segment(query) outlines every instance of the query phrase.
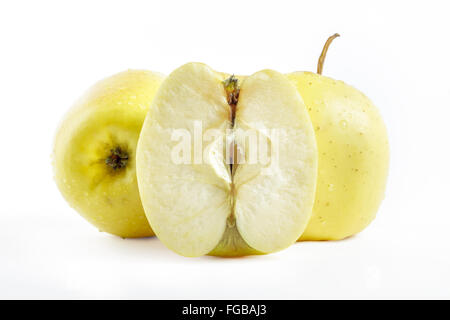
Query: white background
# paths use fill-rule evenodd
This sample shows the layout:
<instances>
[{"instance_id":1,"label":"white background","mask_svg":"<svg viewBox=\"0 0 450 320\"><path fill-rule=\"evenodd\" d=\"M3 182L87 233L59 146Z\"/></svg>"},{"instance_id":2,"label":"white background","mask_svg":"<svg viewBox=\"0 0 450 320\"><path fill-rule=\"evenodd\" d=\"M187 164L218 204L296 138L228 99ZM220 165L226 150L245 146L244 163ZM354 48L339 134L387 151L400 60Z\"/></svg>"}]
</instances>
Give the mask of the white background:
<instances>
[{"instance_id":1,"label":"white background","mask_svg":"<svg viewBox=\"0 0 450 320\"><path fill-rule=\"evenodd\" d=\"M1 1L0 9L0 298L221 298L225 299L256 298L450 298L450 83L449 6L447 1L225 1L111 1ZM391 150L390 176L385 199L374 222L362 233L345 241L298 243L286 250L272 255L231 259L209 257L184 258L166 249L157 239L123 240L97 231L67 205L54 185L50 160L53 137L59 121L77 97L98 80L127 68L149 69L167 74L180 65L190 61L205 62L216 70L248 75L265 67L288 73L297 70L315 70L317 59L326 38L336 32L340 33L328 53L323 74L345 81L363 91L379 107L388 128Z\"/></svg>"}]
</instances>

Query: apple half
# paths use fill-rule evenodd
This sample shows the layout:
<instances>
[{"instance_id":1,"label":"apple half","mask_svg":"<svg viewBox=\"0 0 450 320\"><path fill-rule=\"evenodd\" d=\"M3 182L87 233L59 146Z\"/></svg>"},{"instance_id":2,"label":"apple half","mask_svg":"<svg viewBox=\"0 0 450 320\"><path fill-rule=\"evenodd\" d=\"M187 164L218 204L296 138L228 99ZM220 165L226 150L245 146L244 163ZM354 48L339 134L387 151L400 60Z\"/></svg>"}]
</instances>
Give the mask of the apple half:
<instances>
[{"instance_id":1,"label":"apple half","mask_svg":"<svg viewBox=\"0 0 450 320\"><path fill-rule=\"evenodd\" d=\"M158 91L142 128L137 149L137 172L139 189L145 213L156 235L169 248L181 255L194 257L207 254L223 256L236 256L271 253L288 247L300 237L310 219L315 194L318 158L314 131L306 108L299 94L287 77L272 70L261 71L245 78L240 85L235 77L216 72L206 65L198 63L189 63L173 71L164 81Z\"/></svg>"}]
</instances>

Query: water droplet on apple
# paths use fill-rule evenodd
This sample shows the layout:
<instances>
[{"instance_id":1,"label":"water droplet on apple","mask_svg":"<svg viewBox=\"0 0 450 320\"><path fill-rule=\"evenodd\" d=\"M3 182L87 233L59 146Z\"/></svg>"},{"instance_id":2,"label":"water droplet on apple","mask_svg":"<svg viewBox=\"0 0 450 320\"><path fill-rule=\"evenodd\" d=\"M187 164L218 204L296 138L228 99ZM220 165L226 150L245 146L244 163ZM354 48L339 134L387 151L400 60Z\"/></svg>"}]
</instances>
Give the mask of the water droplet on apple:
<instances>
[{"instance_id":1,"label":"water droplet on apple","mask_svg":"<svg viewBox=\"0 0 450 320\"><path fill-rule=\"evenodd\" d=\"M346 120L341 120L339 123L342 128L346 129L348 124Z\"/></svg>"}]
</instances>

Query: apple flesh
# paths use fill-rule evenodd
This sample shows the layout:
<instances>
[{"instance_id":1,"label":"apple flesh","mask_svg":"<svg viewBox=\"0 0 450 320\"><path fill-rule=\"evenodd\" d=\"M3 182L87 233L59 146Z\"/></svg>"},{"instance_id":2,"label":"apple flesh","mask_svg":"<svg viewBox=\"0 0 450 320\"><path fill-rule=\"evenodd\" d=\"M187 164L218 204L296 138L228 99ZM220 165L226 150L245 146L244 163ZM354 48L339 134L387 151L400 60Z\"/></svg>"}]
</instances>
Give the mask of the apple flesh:
<instances>
[{"instance_id":1,"label":"apple flesh","mask_svg":"<svg viewBox=\"0 0 450 320\"><path fill-rule=\"evenodd\" d=\"M69 204L98 229L122 237L142 237L154 235L146 219L139 196L135 167L137 142L142 125L156 91L163 79L162 75L148 71L130 70L112 76L97 83L77 102L64 119L56 135L53 156L55 180L60 191Z\"/></svg>"},{"instance_id":2,"label":"apple flesh","mask_svg":"<svg viewBox=\"0 0 450 320\"><path fill-rule=\"evenodd\" d=\"M304 230L310 217L314 198L317 173L317 152L314 131L303 101L295 88L285 75L269 70L260 71L244 79L240 88L237 81L213 70L204 64L189 63L172 72L162 84L153 102L142 129L137 148L137 172L139 188L144 209L150 223L157 236L167 247L184 256L199 256L207 254L226 256L269 253L283 249L295 242ZM256 132L271 150L269 161L250 161L251 149L255 144L247 141L249 131ZM200 147L201 160L190 152L199 148L193 141L196 135L196 122L205 130L214 130L214 134L201 137L205 144ZM175 156L186 150L180 147L180 132L187 134L185 148L190 151L184 162L173 161ZM272 130L278 132L277 139L267 133ZM231 149L232 161L228 162L227 150Z\"/></svg>"},{"instance_id":3,"label":"apple flesh","mask_svg":"<svg viewBox=\"0 0 450 320\"><path fill-rule=\"evenodd\" d=\"M316 197L313 209L313 214L307 227L299 240L337 240L345 238L360 232L374 219L384 195L387 178L389 159L389 147L386 129L383 121L377 109L365 95L356 89L342 82L317 74L309 72L295 72L287 75L298 90L306 105L315 131L318 150L319 164Z\"/></svg>"}]
</instances>

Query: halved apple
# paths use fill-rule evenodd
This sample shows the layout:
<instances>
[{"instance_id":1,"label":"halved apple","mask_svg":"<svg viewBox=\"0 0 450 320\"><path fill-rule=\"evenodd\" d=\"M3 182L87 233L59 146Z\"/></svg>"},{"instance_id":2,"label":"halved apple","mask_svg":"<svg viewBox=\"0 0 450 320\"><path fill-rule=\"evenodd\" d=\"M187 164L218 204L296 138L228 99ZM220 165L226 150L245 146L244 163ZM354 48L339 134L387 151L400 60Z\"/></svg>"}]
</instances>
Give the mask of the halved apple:
<instances>
[{"instance_id":1,"label":"halved apple","mask_svg":"<svg viewBox=\"0 0 450 320\"><path fill-rule=\"evenodd\" d=\"M214 71L206 65L198 63L189 63L172 72L159 88L143 126L137 148L137 171L139 190L146 215L155 233L166 246L183 256L199 256L207 254L229 256L270 253L286 248L297 240L304 230L311 214L314 199L317 173L317 152L314 131L305 106L295 87L283 74L270 70L264 70L245 78L239 87L237 79Z\"/></svg>"}]
</instances>

